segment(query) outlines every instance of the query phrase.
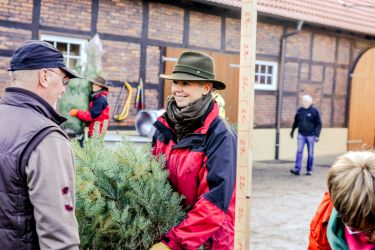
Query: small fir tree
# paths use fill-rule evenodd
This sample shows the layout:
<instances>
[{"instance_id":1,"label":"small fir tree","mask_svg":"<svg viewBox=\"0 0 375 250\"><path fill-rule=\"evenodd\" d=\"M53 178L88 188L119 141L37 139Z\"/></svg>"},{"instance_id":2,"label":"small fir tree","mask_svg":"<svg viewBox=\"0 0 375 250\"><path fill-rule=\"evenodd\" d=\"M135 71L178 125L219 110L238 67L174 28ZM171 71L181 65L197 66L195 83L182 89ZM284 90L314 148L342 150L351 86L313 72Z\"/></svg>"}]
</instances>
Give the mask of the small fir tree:
<instances>
[{"instance_id":1,"label":"small fir tree","mask_svg":"<svg viewBox=\"0 0 375 250\"><path fill-rule=\"evenodd\" d=\"M98 126L96 126L94 136L86 140L82 149L77 141L73 142L77 168L77 196L76 213L79 225L82 249L121 249L128 250L147 249L160 239L160 236L176 225L184 218L185 214L180 205L182 198L177 193L173 191L167 179L168 173L163 169L164 163L163 159L156 160L150 153L150 146L138 150L130 142L122 141L114 151L104 145L103 137L98 134Z\"/></svg>"}]
</instances>

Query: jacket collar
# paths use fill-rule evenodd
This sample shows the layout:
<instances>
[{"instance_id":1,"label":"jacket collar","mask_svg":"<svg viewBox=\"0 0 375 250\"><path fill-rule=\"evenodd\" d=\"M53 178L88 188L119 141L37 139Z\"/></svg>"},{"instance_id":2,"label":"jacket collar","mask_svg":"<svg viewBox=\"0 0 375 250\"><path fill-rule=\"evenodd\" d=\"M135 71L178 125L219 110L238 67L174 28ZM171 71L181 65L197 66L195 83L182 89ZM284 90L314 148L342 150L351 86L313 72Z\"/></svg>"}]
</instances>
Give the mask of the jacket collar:
<instances>
[{"instance_id":1,"label":"jacket collar","mask_svg":"<svg viewBox=\"0 0 375 250\"><path fill-rule=\"evenodd\" d=\"M98 98L100 96L108 96L108 91L106 90L99 90L99 91L92 93L91 97L94 98Z\"/></svg>"},{"instance_id":2,"label":"jacket collar","mask_svg":"<svg viewBox=\"0 0 375 250\"><path fill-rule=\"evenodd\" d=\"M302 107L302 109L306 110L306 111L310 110L314 108L313 104L312 104L307 108Z\"/></svg>"},{"instance_id":3,"label":"jacket collar","mask_svg":"<svg viewBox=\"0 0 375 250\"><path fill-rule=\"evenodd\" d=\"M209 129L219 115L219 107L217 103L213 101L213 106L205 116L204 115L203 125L191 134L185 137L174 146L174 148L178 148L203 145L205 141L206 136ZM161 115L154 124L157 129L167 137L172 140L176 143L177 139L176 132Z\"/></svg>"},{"instance_id":4,"label":"jacket collar","mask_svg":"<svg viewBox=\"0 0 375 250\"><path fill-rule=\"evenodd\" d=\"M32 109L36 111L50 120L59 125L66 121L67 119L57 113L50 104L49 104L42 98L38 95L32 92L22 88L13 87L9 87L5 89L5 95L1 99L0 103L15 106L28 108Z\"/></svg>"}]
</instances>

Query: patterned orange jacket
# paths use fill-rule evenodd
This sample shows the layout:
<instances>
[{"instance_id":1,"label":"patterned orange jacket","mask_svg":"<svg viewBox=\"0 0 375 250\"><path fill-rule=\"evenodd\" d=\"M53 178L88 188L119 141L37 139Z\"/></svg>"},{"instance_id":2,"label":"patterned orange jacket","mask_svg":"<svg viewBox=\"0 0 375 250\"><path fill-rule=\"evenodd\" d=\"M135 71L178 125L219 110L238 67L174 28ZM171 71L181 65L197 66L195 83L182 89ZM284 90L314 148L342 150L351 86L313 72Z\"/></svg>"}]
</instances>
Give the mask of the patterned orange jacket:
<instances>
[{"instance_id":1,"label":"patterned orange jacket","mask_svg":"<svg viewBox=\"0 0 375 250\"><path fill-rule=\"evenodd\" d=\"M310 227L309 243L308 250L331 250L331 248L327 238L327 228L328 222L334 206L331 201L329 193L325 192L323 199L319 206L317 211L311 222Z\"/></svg>"}]
</instances>

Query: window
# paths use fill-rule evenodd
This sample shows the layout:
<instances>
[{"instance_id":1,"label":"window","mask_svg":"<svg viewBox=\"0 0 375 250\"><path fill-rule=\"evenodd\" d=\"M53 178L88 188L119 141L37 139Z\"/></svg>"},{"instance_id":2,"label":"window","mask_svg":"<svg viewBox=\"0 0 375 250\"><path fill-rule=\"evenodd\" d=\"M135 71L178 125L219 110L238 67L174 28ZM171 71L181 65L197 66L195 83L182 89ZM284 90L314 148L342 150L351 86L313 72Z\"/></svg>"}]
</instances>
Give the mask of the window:
<instances>
[{"instance_id":1,"label":"window","mask_svg":"<svg viewBox=\"0 0 375 250\"><path fill-rule=\"evenodd\" d=\"M277 88L277 63L275 62L263 61L258 61L257 59L255 67L255 89L260 90L276 90Z\"/></svg>"},{"instance_id":2,"label":"window","mask_svg":"<svg viewBox=\"0 0 375 250\"><path fill-rule=\"evenodd\" d=\"M87 59L84 52L83 51L84 46L87 42L86 40L82 39L70 38L57 36L47 35L42 35L41 40L51 43L55 47L61 52L63 53L64 59L66 65L71 68L75 68L76 67L78 63L83 62Z\"/></svg>"}]
</instances>

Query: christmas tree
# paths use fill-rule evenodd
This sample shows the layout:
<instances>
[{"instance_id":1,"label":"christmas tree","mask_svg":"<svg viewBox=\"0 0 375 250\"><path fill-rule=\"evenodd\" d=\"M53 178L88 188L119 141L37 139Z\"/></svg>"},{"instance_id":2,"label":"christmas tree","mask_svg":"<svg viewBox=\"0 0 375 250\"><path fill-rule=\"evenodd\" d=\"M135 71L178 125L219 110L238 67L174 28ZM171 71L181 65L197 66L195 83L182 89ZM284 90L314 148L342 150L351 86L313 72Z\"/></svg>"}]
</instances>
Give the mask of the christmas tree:
<instances>
[{"instance_id":1,"label":"christmas tree","mask_svg":"<svg viewBox=\"0 0 375 250\"><path fill-rule=\"evenodd\" d=\"M59 103L59 112L68 119L61 127L70 135L73 137L76 135L82 134L85 126L85 123L75 117L68 116L71 109L87 110L89 107L89 100L91 92L91 85L89 81L101 74L101 59L104 53L101 41L98 35L95 35L88 43L83 50L87 60L81 62L76 67L77 72L79 72L83 79L71 79L67 88Z\"/></svg>"},{"instance_id":2,"label":"christmas tree","mask_svg":"<svg viewBox=\"0 0 375 250\"><path fill-rule=\"evenodd\" d=\"M176 225L184 218L185 214L180 205L182 198L177 193L173 191L167 179L168 174L164 169L164 161L161 156L157 161L151 154L150 146L138 149L130 143L125 141L121 142L115 150L111 150L104 145L103 137L99 135L97 125L94 136L86 140L82 149L77 141L73 142L77 168L77 195L76 214L78 219L82 249L122 249L126 250L149 249L151 245L161 240L160 236Z\"/></svg>"}]
</instances>

